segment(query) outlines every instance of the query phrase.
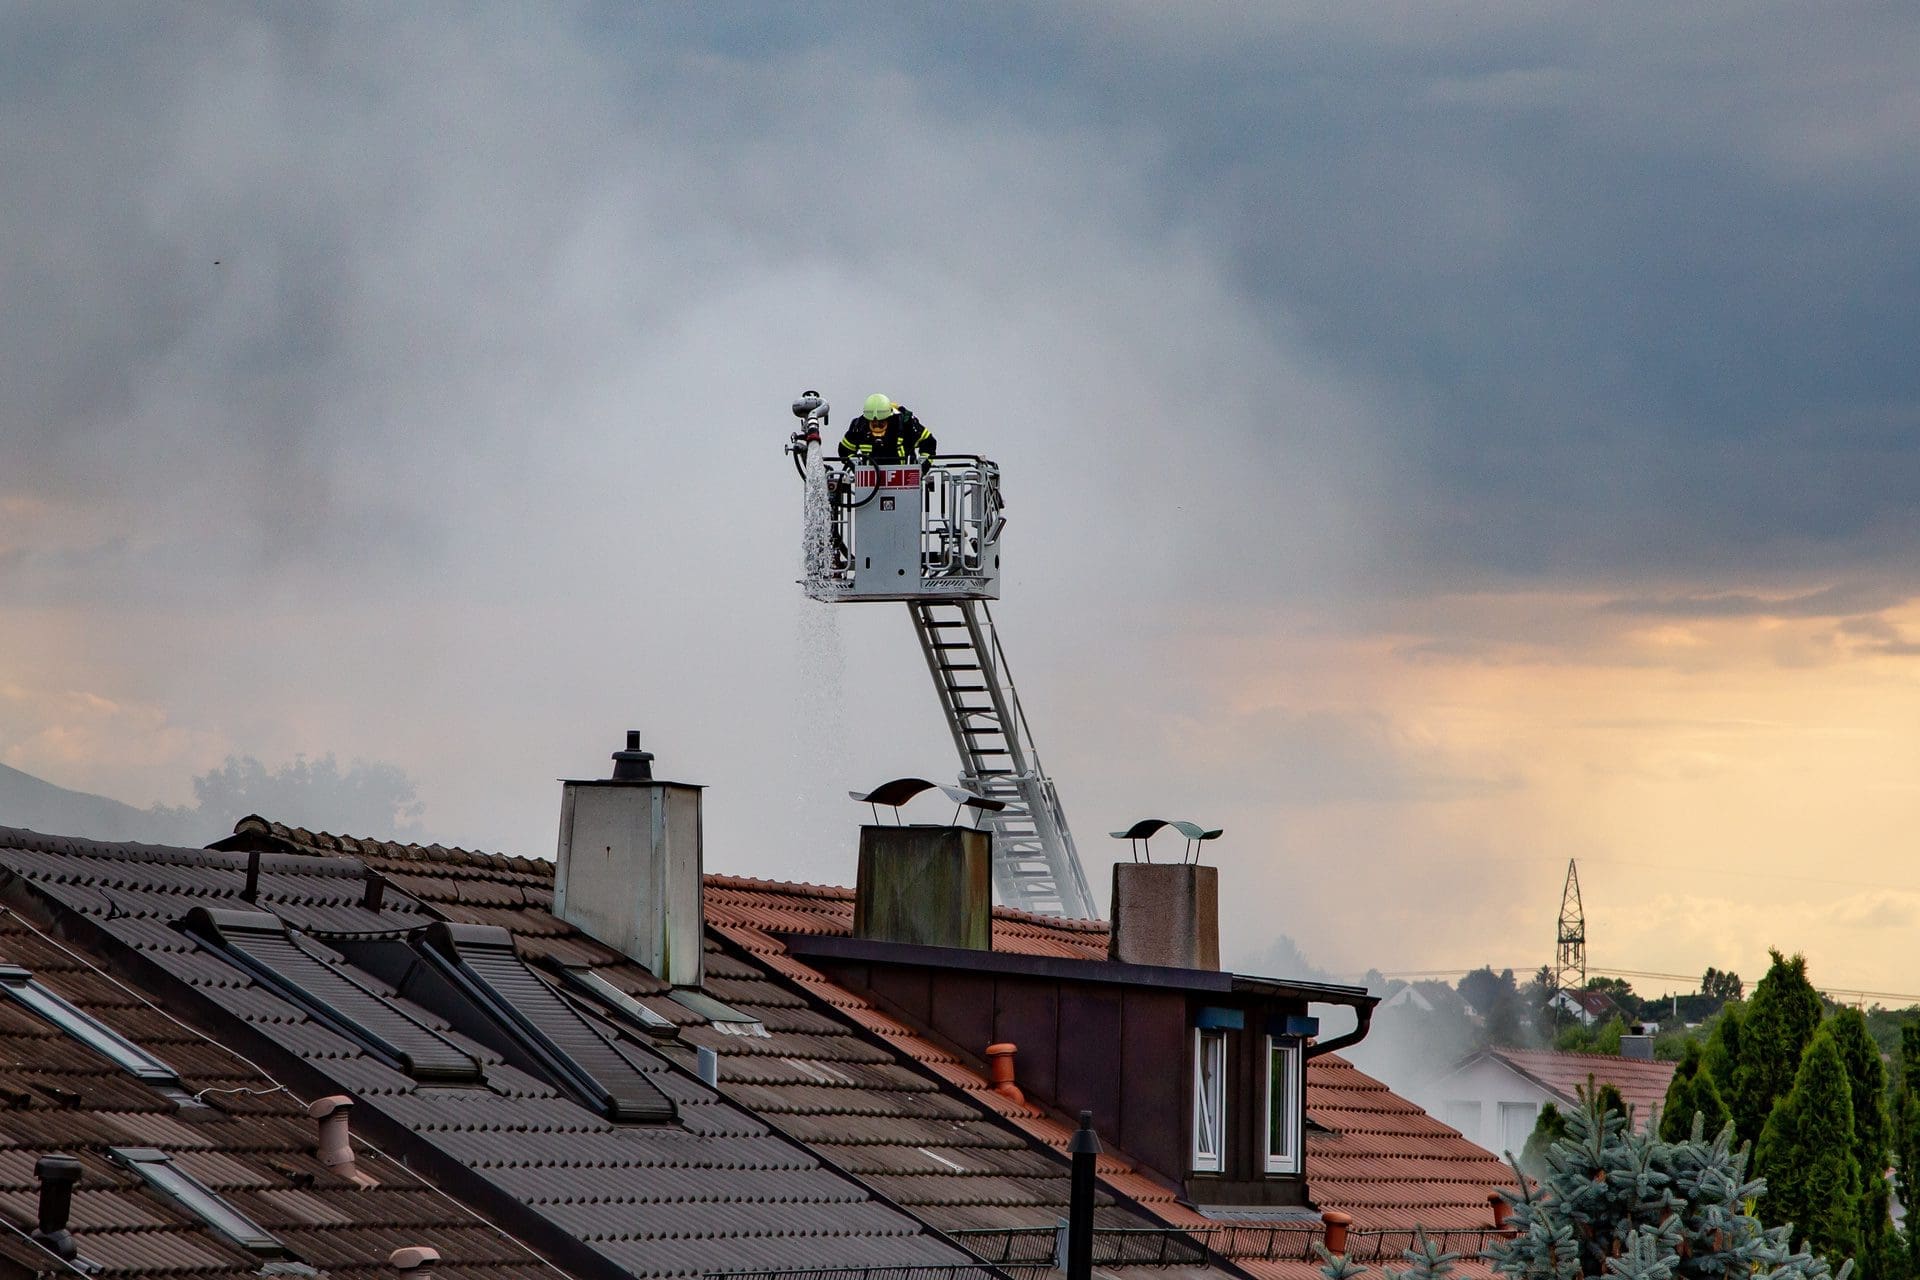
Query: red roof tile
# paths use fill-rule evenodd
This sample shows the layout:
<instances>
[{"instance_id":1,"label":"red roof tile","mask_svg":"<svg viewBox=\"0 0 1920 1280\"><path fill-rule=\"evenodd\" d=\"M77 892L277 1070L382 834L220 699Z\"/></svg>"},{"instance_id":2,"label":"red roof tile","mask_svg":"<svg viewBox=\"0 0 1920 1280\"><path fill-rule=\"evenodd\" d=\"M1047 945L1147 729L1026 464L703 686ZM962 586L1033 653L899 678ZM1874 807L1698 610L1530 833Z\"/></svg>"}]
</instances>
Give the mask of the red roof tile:
<instances>
[{"instance_id":1,"label":"red roof tile","mask_svg":"<svg viewBox=\"0 0 1920 1280\"><path fill-rule=\"evenodd\" d=\"M1504 1062L1557 1096L1567 1105L1577 1105L1576 1089L1586 1089L1590 1078L1598 1084L1612 1084L1633 1111L1636 1123L1642 1122L1663 1104L1677 1064L1670 1061L1628 1059L1613 1055L1575 1053L1546 1050L1488 1049L1483 1056Z\"/></svg>"}]
</instances>

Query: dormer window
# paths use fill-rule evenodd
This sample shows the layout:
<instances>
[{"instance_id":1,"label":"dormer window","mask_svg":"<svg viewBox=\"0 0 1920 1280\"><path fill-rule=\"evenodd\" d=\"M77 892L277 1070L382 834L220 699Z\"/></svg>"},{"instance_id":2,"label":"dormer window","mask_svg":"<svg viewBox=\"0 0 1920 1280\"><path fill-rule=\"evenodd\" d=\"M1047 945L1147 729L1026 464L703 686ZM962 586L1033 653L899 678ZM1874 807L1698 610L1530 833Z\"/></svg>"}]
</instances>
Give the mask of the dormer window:
<instances>
[{"instance_id":1,"label":"dormer window","mask_svg":"<svg viewBox=\"0 0 1920 1280\"><path fill-rule=\"evenodd\" d=\"M1226 1139L1226 1029L1203 1029L1195 1031L1193 1096L1194 1100L1192 1168L1197 1172L1220 1172L1223 1167Z\"/></svg>"},{"instance_id":2,"label":"dormer window","mask_svg":"<svg viewBox=\"0 0 1920 1280\"><path fill-rule=\"evenodd\" d=\"M1270 1174L1298 1174L1301 1170L1301 1120L1303 1109L1303 1057L1301 1041L1267 1036L1266 1109L1265 1171Z\"/></svg>"}]
</instances>

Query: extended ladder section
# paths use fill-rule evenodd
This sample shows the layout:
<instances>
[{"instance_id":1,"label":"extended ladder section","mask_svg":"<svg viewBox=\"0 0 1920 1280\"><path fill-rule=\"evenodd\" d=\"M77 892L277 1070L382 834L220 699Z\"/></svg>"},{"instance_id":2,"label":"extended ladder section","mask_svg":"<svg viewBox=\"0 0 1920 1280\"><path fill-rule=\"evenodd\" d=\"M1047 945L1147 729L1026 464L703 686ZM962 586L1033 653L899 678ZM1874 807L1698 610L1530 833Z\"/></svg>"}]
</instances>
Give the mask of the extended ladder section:
<instances>
[{"instance_id":1,"label":"extended ladder section","mask_svg":"<svg viewBox=\"0 0 1920 1280\"><path fill-rule=\"evenodd\" d=\"M969 599L909 600L918 636L963 764L962 785L1006 804L993 817L995 883L1002 904L1039 913L1086 919L1099 917L1052 781L1043 771L985 601Z\"/></svg>"}]
</instances>

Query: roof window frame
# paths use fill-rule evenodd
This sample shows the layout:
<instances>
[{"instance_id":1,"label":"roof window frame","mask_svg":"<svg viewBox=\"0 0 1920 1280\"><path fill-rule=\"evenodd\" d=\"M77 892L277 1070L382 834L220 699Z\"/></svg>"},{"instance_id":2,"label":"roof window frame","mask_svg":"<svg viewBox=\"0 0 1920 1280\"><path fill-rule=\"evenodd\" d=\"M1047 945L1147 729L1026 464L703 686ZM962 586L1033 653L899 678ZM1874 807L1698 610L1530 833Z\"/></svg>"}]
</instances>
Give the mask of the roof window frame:
<instances>
[{"instance_id":1,"label":"roof window frame","mask_svg":"<svg viewBox=\"0 0 1920 1280\"><path fill-rule=\"evenodd\" d=\"M266 1262L300 1262L296 1255L276 1236L174 1162L169 1153L153 1147L110 1147L107 1152L115 1161L138 1175L147 1186L195 1217L243 1252Z\"/></svg>"},{"instance_id":2,"label":"roof window frame","mask_svg":"<svg viewBox=\"0 0 1920 1280\"><path fill-rule=\"evenodd\" d=\"M1194 1173L1221 1174L1225 1171L1228 1129L1227 1050L1227 1028L1198 1028L1193 1029L1190 1167Z\"/></svg>"},{"instance_id":3,"label":"roof window frame","mask_svg":"<svg viewBox=\"0 0 1920 1280\"><path fill-rule=\"evenodd\" d=\"M1304 1043L1298 1039L1270 1034L1265 1037L1263 1152L1263 1170L1268 1175L1299 1176L1304 1170ZM1275 1085L1276 1065L1284 1072L1284 1098L1286 1113L1283 1119L1281 1151L1275 1149Z\"/></svg>"},{"instance_id":4,"label":"roof window frame","mask_svg":"<svg viewBox=\"0 0 1920 1280\"><path fill-rule=\"evenodd\" d=\"M29 968L9 963L0 963L0 993L38 1018L145 1083L175 1099L193 1102L176 1070L92 1014L41 983Z\"/></svg>"}]
</instances>

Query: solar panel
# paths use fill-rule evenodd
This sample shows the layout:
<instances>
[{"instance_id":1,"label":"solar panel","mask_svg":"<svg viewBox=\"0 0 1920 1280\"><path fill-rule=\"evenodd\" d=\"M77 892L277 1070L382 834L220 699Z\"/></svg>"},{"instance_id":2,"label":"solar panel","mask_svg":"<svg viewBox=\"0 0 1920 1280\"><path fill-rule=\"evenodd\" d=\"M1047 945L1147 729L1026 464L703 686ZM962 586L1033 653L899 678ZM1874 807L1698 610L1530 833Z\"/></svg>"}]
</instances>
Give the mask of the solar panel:
<instances>
[{"instance_id":1,"label":"solar panel","mask_svg":"<svg viewBox=\"0 0 1920 1280\"><path fill-rule=\"evenodd\" d=\"M676 1119L676 1107L666 1095L517 955L510 932L500 927L436 922L426 929L422 952L547 1071L555 1081L612 1120L660 1122Z\"/></svg>"},{"instance_id":2,"label":"solar panel","mask_svg":"<svg viewBox=\"0 0 1920 1280\"><path fill-rule=\"evenodd\" d=\"M37 982L29 969L0 963L0 992L130 1073L168 1093L184 1095L184 1088L176 1072L167 1064L130 1041L93 1016Z\"/></svg>"},{"instance_id":3,"label":"solar panel","mask_svg":"<svg viewBox=\"0 0 1920 1280\"><path fill-rule=\"evenodd\" d=\"M108 1150L112 1157L135 1172L152 1187L168 1197L239 1247L263 1259L284 1259L291 1256L286 1247L275 1237L217 1194L174 1164L166 1152L154 1148L134 1147L115 1147Z\"/></svg>"},{"instance_id":4,"label":"solar panel","mask_svg":"<svg viewBox=\"0 0 1920 1280\"><path fill-rule=\"evenodd\" d=\"M299 1006L317 1021L356 1042L377 1057L422 1082L449 1083L481 1081L480 1062L434 1030L425 1026L342 966L332 964L305 948L277 917L268 913L195 907L185 920L188 931L268 988Z\"/></svg>"}]
</instances>

